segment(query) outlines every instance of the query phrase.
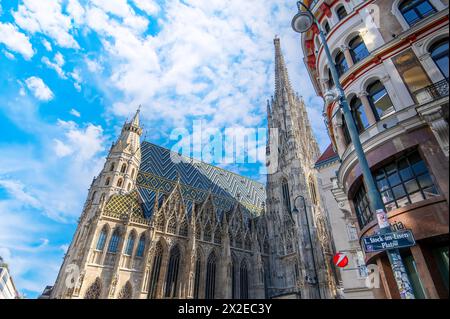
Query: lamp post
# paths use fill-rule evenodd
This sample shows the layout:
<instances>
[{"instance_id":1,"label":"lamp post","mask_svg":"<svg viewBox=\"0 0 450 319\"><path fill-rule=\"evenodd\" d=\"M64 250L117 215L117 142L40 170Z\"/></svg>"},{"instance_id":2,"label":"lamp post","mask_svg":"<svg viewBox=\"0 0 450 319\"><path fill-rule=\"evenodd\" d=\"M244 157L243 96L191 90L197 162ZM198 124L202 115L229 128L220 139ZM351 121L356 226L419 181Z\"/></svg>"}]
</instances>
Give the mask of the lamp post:
<instances>
[{"instance_id":1,"label":"lamp post","mask_svg":"<svg viewBox=\"0 0 450 319\"><path fill-rule=\"evenodd\" d=\"M374 180L366 157L359 136L344 90L340 82L339 76L330 51L325 35L321 26L312 12L302 1L297 1L298 12L294 17L292 21L292 28L299 33L306 33L315 23L319 31L319 35L325 51L330 71L335 84L341 109L343 113L348 129L363 176L371 209L376 215L381 233L388 233L392 231L382 199ZM413 290L405 269L399 250L397 249L387 251L395 279L402 299L415 299ZM301 11L303 7L306 11Z\"/></svg>"},{"instance_id":2,"label":"lamp post","mask_svg":"<svg viewBox=\"0 0 450 319\"><path fill-rule=\"evenodd\" d=\"M294 203L294 208L293 212L294 214L298 214L299 212L295 204L298 199L301 198L303 203L306 220L307 226L308 234L310 245L313 264L314 273L317 286L318 293L319 299L321 299L320 286L320 284L317 271L315 259L315 255L312 243L312 239L310 229L309 221L306 203L304 196L300 195L295 198Z\"/></svg>"}]
</instances>

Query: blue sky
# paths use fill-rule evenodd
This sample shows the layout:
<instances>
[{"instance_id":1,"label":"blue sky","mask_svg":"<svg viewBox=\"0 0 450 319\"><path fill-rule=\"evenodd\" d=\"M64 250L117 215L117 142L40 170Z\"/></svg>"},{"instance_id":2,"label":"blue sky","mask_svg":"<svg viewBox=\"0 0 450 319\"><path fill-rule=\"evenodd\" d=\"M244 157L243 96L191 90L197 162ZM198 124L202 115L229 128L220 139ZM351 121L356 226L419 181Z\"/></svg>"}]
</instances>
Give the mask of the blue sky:
<instances>
[{"instance_id":1,"label":"blue sky","mask_svg":"<svg viewBox=\"0 0 450 319\"><path fill-rule=\"evenodd\" d=\"M70 242L92 178L100 171L107 151L117 135L123 122L142 104L141 112L147 140L168 147L175 143L168 138L174 128L185 128L191 132L193 120L202 120L208 128L224 129L231 127L257 128L265 126L266 101L274 91L273 36L280 36L293 86L306 101L312 125L322 150L329 144L321 115L322 101L316 97L303 63L299 37L289 27L296 8L295 1L259 0L38 0L0 0L0 254L10 266L13 277L20 291L30 298L36 297L47 284L53 284L66 249ZM258 180L265 180L258 173L258 165L225 165L226 168Z\"/></svg>"}]
</instances>

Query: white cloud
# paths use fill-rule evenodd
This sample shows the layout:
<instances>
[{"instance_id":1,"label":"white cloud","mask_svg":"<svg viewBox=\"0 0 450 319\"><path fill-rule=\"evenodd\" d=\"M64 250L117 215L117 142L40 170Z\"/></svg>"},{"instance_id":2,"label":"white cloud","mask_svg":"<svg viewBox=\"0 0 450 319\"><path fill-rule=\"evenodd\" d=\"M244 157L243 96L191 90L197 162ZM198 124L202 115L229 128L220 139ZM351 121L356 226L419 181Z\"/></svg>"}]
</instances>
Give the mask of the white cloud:
<instances>
[{"instance_id":1,"label":"white cloud","mask_svg":"<svg viewBox=\"0 0 450 319\"><path fill-rule=\"evenodd\" d=\"M23 204L29 205L36 208L40 208L41 204L38 199L37 199L25 191L25 186L19 181L14 180L0 179L0 187L1 187L7 190L7 192L17 199Z\"/></svg>"},{"instance_id":2,"label":"white cloud","mask_svg":"<svg viewBox=\"0 0 450 319\"><path fill-rule=\"evenodd\" d=\"M75 158L81 161L84 161L94 157L99 152L102 150L103 130L100 126L96 126L90 123L86 127L85 129L80 129L76 123L72 121L64 121L59 119L57 125L64 129L65 142L61 142L59 146L65 146L61 149L63 152L69 152L76 154Z\"/></svg>"},{"instance_id":3,"label":"white cloud","mask_svg":"<svg viewBox=\"0 0 450 319\"><path fill-rule=\"evenodd\" d=\"M42 0L38 1L32 0L23 0L16 11L13 14L16 24L20 26L23 29L31 33L42 33L52 38L59 46L69 48L79 48L78 44L70 32L72 28L71 18L68 16L63 14L61 4L63 0Z\"/></svg>"},{"instance_id":4,"label":"white cloud","mask_svg":"<svg viewBox=\"0 0 450 319\"><path fill-rule=\"evenodd\" d=\"M80 118L81 116L80 112L75 109L72 108L70 111L70 114L76 117Z\"/></svg>"},{"instance_id":5,"label":"white cloud","mask_svg":"<svg viewBox=\"0 0 450 319\"><path fill-rule=\"evenodd\" d=\"M77 0L69 0L67 7L67 11L73 19L76 24L80 24L83 22L84 18L85 11L84 9Z\"/></svg>"},{"instance_id":6,"label":"white cloud","mask_svg":"<svg viewBox=\"0 0 450 319\"><path fill-rule=\"evenodd\" d=\"M50 52L51 50L52 52L52 47L50 43L50 42L45 39L44 40L43 38L42 43L46 49L46 50Z\"/></svg>"},{"instance_id":7,"label":"white cloud","mask_svg":"<svg viewBox=\"0 0 450 319\"><path fill-rule=\"evenodd\" d=\"M64 70L63 72L62 66L65 64L64 58L60 52L57 52L54 57L54 62L50 61L48 57L44 56L41 60L46 66L56 71L60 78L65 79L67 79L67 75L66 77Z\"/></svg>"},{"instance_id":8,"label":"white cloud","mask_svg":"<svg viewBox=\"0 0 450 319\"><path fill-rule=\"evenodd\" d=\"M86 59L85 61L88 69L89 71L94 73L98 73L103 71L103 68L100 63L94 60Z\"/></svg>"},{"instance_id":9,"label":"white cloud","mask_svg":"<svg viewBox=\"0 0 450 319\"><path fill-rule=\"evenodd\" d=\"M82 79L81 74L79 69L74 69L69 75L74 81L74 87L78 90L76 91L81 91L81 85Z\"/></svg>"},{"instance_id":10,"label":"white cloud","mask_svg":"<svg viewBox=\"0 0 450 319\"><path fill-rule=\"evenodd\" d=\"M60 158L65 157L73 153L73 151L69 146L65 144L61 141L57 139L54 139L55 145L54 144L54 149L56 156Z\"/></svg>"},{"instance_id":11,"label":"white cloud","mask_svg":"<svg viewBox=\"0 0 450 319\"><path fill-rule=\"evenodd\" d=\"M159 12L160 10L160 8L156 2L157 1L151 0L132 0L135 5L140 9L146 12L147 14L152 15L153 15Z\"/></svg>"},{"instance_id":12,"label":"white cloud","mask_svg":"<svg viewBox=\"0 0 450 319\"><path fill-rule=\"evenodd\" d=\"M21 54L26 60L30 60L33 55L34 55L34 51L28 37L24 34L19 31L17 27L10 23L0 23L0 43L2 43L9 49L13 51Z\"/></svg>"},{"instance_id":13,"label":"white cloud","mask_svg":"<svg viewBox=\"0 0 450 319\"><path fill-rule=\"evenodd\" d=\"M15 58L14 54L13 54L6 50L3 50L4 55L9 59L11 60L15 60Z\"/></svg>"},{"instance_id":14,"label":"white cloud","mask_svg":"<svg viewBox=\"0 0 450 319\"><path fill-rule=\"evenodd\" d=\"M43 81L41 78L33 76L29 78L25 81L29 90L33 93L35 97L42 101L48 101L52 99L53 99L54 95L52 91L49 88Z\"/></svg>"}]
</instances>

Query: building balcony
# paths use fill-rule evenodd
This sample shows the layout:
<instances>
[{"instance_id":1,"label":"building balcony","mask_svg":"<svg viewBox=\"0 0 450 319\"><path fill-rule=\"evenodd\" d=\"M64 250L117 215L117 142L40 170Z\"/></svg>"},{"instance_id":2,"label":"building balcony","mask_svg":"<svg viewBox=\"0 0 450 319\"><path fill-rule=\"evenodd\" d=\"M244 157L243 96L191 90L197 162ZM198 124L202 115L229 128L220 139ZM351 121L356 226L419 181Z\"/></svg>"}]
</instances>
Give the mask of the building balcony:
<instances>
[{"instance_id":1,"label":"building balcony","mask_svg":"<svg viewBox=\"0 0 450 319\"><path fill-rule=\"evenodd\" d=\"M443 79L445 80L440 81L422 89L418 90L413 93L414 98L417 104L422 105L430 103L439 100L443 98L448 98L449 94L449 83L448 79Z\"/></svg>"}]
</instances>

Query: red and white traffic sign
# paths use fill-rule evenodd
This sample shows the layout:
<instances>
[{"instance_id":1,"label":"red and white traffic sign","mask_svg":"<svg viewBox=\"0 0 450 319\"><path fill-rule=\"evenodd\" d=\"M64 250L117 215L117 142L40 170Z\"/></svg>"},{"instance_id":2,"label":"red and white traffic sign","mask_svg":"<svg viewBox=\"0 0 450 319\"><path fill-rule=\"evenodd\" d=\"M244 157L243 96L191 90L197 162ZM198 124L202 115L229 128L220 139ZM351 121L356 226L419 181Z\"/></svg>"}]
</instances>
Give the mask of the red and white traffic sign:
<instances>
[{"instance_id":1,"label":"red and white traffic sign","mask_svg":"<svg viewBox=\"0 0 450 319\"><path fill-rule=\"evenodd\" d=\"M339 252L334 256L333 261L336 266L340 268L345 268L349 263L349 258L343 253Z\"/></svg>"}]
</instances>

